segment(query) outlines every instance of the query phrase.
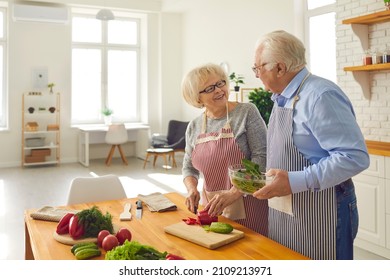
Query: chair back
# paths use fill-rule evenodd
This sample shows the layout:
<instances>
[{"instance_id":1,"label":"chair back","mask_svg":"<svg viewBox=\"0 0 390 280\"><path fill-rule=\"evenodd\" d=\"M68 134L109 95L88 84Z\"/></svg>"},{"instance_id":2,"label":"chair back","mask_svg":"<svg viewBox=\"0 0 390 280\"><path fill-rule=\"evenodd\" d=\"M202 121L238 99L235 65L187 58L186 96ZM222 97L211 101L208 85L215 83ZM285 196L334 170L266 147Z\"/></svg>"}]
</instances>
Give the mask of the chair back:
<instances>
[{"instance_id":1,"label":"chair back","mask_svg":"<svg viewBox=\"0 0 390 280\"><path fill-rule=\"evenodd\" d=\"M68 195L67 201L67 205L74 204L93 202L126 198L126 193L122 184L118 176L110 174L111 175L107 175L96 177L78 177L73 179L71 183Z\"/></svg>"},{"instance_id":2,"label":"chair back","mask_svg":"<svg viewBox=\"0 0 390 280\"><path fill-rule=\"evenodd\" d=\"M124 124L111 124L109 127L107 132L105 138L106 143L114 145L117 145L125 143L128 141L128 136L127 131Z\"/></svg>"},{"instance_id":3,"label":"chair back","mask_svg":"<svg viewBox=\"0 0 390 280\"><path fill-rule=\"evenodd\" d=\"M171 120L168 125L168 131L167 135L168 145L171 145L178 142L182 139L185 139L185 135L187 127L189 123L189 122L180 121L176 120ZM185 147L185 141L181 141L179 145L173 148L176 149L184 149Z\"/></svg>"}]
</instances>

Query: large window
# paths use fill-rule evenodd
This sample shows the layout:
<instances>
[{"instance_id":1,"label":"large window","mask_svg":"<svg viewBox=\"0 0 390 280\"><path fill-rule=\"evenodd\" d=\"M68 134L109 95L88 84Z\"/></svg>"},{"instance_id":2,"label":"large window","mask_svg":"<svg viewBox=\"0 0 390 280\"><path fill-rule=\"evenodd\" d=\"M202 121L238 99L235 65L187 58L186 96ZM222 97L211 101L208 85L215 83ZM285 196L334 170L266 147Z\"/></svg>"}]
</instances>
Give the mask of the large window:
<instances>
[{"instance_id":1,"label":"large window","mask_svg":"<svg viewBox=\"0 0 390 280\"><path fill-rule=\"evenodd\" d=\"M335 82L337 81L336 64L336 35L335 0L307 0L306 13L306 32L308 41L306 42L309 46L308 52L309 54L309 59L310 71L314 74L326 78Z\"/></svg>"},{"instance_id":2,"label":"large window","mask_svg":"<svg viewBox=\"0 0 390 280\"><path fill-rule=\"evenodd\" d=\"M8 116L7 109L7 87L6 80L7 82L6 75L7 71L6 58L7 34L6 33L7 28L6 27L6 8L0 8L0 130L3 130L7 128L7 122L8 124L7 117Z\"/></svg>"},{"instance_id":3,"label":"large window","mask_svg":"<svg viewBox=\"0 0 390 280\"><path fill-rule=\"evenodd\" d=\"M113 110L113 121L128 122L138 122L140 118L139 106L140 78L140 20L132 17L120 17L116 16L115 20L103 21L97 20L94 15L82 14L73 14L72 20L72 124L103 123L102 109L107 107Z\"/></svg>"}]
</instances>

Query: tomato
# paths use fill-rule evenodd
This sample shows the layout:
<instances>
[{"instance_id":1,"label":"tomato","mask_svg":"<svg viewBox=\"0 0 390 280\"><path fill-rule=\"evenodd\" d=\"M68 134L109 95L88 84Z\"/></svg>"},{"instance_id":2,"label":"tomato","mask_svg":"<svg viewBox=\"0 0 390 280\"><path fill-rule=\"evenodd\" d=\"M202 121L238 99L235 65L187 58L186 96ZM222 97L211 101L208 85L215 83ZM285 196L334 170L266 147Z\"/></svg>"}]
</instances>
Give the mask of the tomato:
<instances>
[{"instance_id":1,"label":"tomato","mask_svg":"<svg viewBox=\"0 0 390 280\"><path fill-rule=\"evenodd\" d=\"M122 245L125 241L126 240L131 241L132 235L130 231L126 228L121 228L116 234L116 236L120 245Z\"/></svg>"},{"instance_id":2,"label":"tomato","mask_svg":"<svg viewBox=\"0 0 390 280\"><path fill-rule=\"evenodd\" d=\"M101 230L98 235L97 239L97 243L99 247L102 247L102 243L105 237L111 233L107 230Z\"/></svg>"},{"instance_id":3,"label":"tomato","mask_svg":"<svg viewBox=\"0 0 390 280\"><path fill-rule=\"evenodd\" d=\"M105 251L109 251L113 249L115 247L119 245L119 244L118 240L116 236L112 234L110 234L105 237L104 238L102 243L102 247Z\"/></svg>"}]
</instances>

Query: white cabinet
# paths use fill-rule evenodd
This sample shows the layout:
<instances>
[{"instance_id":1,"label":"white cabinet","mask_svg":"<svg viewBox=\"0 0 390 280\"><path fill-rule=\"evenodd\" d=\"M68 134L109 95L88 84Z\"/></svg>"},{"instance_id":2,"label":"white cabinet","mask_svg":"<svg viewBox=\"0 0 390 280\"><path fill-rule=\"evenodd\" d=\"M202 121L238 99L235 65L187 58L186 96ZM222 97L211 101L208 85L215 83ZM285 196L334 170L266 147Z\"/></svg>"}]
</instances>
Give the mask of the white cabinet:
<instances>
[{"instance_id":1,"label":"white cabinet","mask_svg":"<svg viewBox=\"0 0 390 280\"><path fill-rule=\"evenodd\" d=\"M359 228L357 237L355 241L355 245L369 251L387 258L390 258L390 183L390 158L384 156L374 155L370 155L370 166L369 168L353 178L355 184L359 215Z\"/></svg>"},{"instance_id":2,"label":"white cabinet","mask_svg":"<svg viewBox=\"0 0 390 280\"><path fill-rule=\"evenodd\" d=\"M58 164L60 160L60 100L59 93L54 94L37 92L29 92L24 94L23 93L22 108L22 166L39 165Z\"/></svg>"}]
</instances>

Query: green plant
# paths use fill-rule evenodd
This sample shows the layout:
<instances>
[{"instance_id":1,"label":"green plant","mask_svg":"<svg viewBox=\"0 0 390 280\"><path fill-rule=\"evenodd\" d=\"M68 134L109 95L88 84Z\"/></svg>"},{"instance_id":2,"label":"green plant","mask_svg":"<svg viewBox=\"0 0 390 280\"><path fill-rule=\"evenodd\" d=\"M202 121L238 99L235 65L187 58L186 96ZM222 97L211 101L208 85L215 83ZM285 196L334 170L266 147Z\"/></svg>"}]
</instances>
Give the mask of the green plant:
<instances>
[{"instance_id":1,"label":"green plant","mask_svg":"<svg viewBox=\"0 0 390 280\"><path fill-rule=\"evenodd\" d=\"M102 114L106 116L109 116L113 114L113 110L106 107L103 109L102 110Z\"/></svg>"},{"instance_id":2,"label":"green plant","mask_svg":"<svg viewBox=\"0 0 390 280\"><path fill-rule=\"evenodd\" d=\"M268 125L269 120L270 116L274 103L271 99L272 92L267 91L261 87L253 89L250 93L249 91L248 97L249 101L255 105L258 109L262 117L267 125Z\"/></svg>"},{"instance_id":3,"label":"green plant","mask_svg":"<svg viewBox=\"0 0 390 280\"><path fill-rule=\"evenodd\" d=\"M244 77L239 75L236 75L235 72L234 72L229 75L229 80L234 83L236 87L239 87L240 84L244 84Z\"/></svg>"}]
</instances>

